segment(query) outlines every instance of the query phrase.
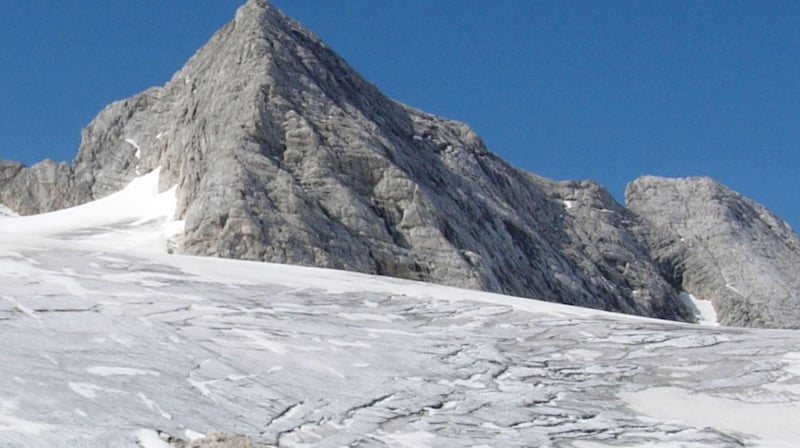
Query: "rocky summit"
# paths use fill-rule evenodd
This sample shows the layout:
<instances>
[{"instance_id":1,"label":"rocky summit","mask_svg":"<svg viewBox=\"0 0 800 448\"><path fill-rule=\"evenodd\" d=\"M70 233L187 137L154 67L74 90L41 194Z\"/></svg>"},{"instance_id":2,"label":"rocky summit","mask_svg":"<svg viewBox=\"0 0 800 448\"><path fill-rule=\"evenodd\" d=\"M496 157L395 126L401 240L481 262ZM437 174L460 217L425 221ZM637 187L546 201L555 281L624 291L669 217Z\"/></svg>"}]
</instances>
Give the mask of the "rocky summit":
<instances>
[{"instance_id":1,"label":"rocky summit","mask_svg":"<svg viewBox=\"0 0 800 448\"><path fill-rule=\"evenodd\" d=\"M250 0L238 10L234 19L214 35L167 84L107 106L83 131L80 149L71 166L47 161L28 168L14 162L0 162L0 202L21 214L33 214L84 203L115 192L136 177L161 167L161 188L178 187L177 218L186 222L177 249L181 253L334 268L459 286L626 313L686 321L694 320L691 312L677 296L687 277L678 282L661 252L654 250L649 217L627 210L594 182L556 182L519 170L494 155L467 125L425 113L387 98L314 35L263 0ZM766 318L730 318L726 321L743 325L788 326ZM710 294L721 289L709 286L701 296L720 306L727 301ZM733 306L722 314L733 317L744 308ZM735 243L739 233L719 244ZM798 299L786 297L787 307Z\"/></svg>"},{"instance_id":2,"label":"rocky summit","mask_svg":"<svg viewBox=\"0 0 800 448\"><path fill-rule=\"evenodd\" d=\"M645 176L629 184L626 193L627 206L645 223L643 239L671 282L689 293L712 302L722 324L738 326L800 328L800 239L787 224L764 207L708 178L671 179Z\"/></svg>"}]
</instances>

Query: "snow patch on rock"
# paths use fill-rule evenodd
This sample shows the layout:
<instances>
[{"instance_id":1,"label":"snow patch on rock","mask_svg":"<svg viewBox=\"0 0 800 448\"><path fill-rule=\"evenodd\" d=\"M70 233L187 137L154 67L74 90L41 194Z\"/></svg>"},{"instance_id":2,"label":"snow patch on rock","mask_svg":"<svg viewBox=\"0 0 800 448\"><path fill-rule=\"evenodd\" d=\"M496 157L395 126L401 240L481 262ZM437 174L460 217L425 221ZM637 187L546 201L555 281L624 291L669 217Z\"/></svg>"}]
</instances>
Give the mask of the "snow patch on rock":
<instances>
[{"instance_id":1,"label":"snow patch on rock","mask_svg":"<svg viewBox=\"0 0 800 448\"><path fill-rule=\"evenodd\" d=\"M151 252L166 252L168 241L183 232L183 222L174 220L176 208L176 186L164 192L159 191L160 167L151 172L132 181L122 190L93 202L71 208L38 215L0 219L0 232L8 234L23 234L41 236L53 236L107 246L112 243L115 247Z\"/></svg>"},{"instance_id":2,"label":"snow patch on rock","mask_svg":"<svg viewBox=\"0 0 800 448\"><path fill-rule=\"evenodd\" d=\"M711 302L707 300L701 300L686 292L681 292L680 297L686 306L693 312L698 324L715 326L719 324L717 314Z\"/></svg>"},{"instance_id":3,"label":"snow patch on rock","mask_svg":"<svg viewBox=\"0 0 800 448\"><path fill-rule=\"evenodd\" d=\"M14 217L19 216L18 214L8 207L3 204L0 204L0 218L5 217Z\"/></svg>"}]
</instances>

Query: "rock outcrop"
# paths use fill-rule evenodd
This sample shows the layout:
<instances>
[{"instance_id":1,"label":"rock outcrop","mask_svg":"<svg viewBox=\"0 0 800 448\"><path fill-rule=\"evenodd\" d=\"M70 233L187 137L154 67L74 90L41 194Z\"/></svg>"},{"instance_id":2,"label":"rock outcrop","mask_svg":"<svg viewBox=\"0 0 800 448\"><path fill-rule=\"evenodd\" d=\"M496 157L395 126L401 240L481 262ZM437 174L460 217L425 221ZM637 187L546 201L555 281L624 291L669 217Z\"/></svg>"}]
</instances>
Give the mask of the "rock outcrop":
<instances>
[{"instance_id":1,"label":"rock outcrop","mask_svg":"<svg viewBox=\"0 0 800 448\"><path fill-rule=\"evenodd\" d=\"M54 163L48 159L31 167L26 167L17 162L9 161L0 161L0 202L17 213L24 215L36 214L59 209L74 205L79 202L73 195L73 180L71 167L65 163Z\"/></svg>"},{"instance_id":2,"label":"rock outcrop","mask_svg":"<svg viewBox=\"0 0 800 448\"><path fill-rule=\"evenodd\" d=\"M627 206L645 225L638 230L666 277L676 286L698 297L712 302L721 322L727 325L776 328L800 328L800 239L787 224L764 207L708 178L671 179L645 176L629 184L626 193Z\"/></svg>"},{"instance_id":3,"label":"rock outcrop","mask_svg":"<svg viewBox=\"0 0 800 448\"><path fill-rule=\"evenodd\" d=\"M189 444L187 448L268 448L268 445L258 444L245 437L226 433L216 432L207 435L200 439L194 441Z\"/></svg>"},{"instance_id":4,"label":"rock outcrop","mask_svg":"<svg viewBox=\"0 0 800 448\"><path fill-rule=\"evenodd\" d=\"M44 163L31 168L5 163L0 180L0 200L24 215L81 203L115 192L136 176L161 166L162 187L178 185L178 217L186 223L179 250L184 253L327 267L416 279L616 311L681 320L692 319L629 228L636 220L595 183L557 183L522 172L493 155L469 126L422 112L386 98L377 88L363 79L313 34L262 0L251 0L163 87L157 87L107 107L83 131L81 148L72 166Z\"/></svg>"}]
</instances>

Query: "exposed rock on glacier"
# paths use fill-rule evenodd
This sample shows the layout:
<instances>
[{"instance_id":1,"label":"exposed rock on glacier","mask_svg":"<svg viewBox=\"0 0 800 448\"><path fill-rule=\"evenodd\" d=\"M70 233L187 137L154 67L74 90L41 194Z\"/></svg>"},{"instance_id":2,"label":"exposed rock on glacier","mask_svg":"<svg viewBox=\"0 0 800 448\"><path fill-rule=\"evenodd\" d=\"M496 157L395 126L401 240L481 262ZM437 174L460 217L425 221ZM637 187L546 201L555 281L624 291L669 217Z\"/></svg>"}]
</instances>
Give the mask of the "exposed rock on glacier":
<instances>
[{"instance_id":1,"label":"exposed rock on glacier","mask_svg":"<svg viewBox=\"0 0 800 448\"><path fill-rule=\"evenodd\" d=\"M682 320L692 319L628 229L633 219L601 187L588 183L560 184L521 172L490 153L477 135L465 124L436 117L390 100L360 76L310 32L263 1L251 0L165 85L108 106L84 129L81 147L72 166L44 164L29 168L7 163L0 186L0 200L24 215L76 204L116 192L137 175L161 167L163 188L178 185L178 217L187 223L179 250L184 253L328 267L436 282L611 310ZM576 205L566 210L564 200Z\"/></svg>"},{"instance_id":2,"label":"exposed rock on glacier","mask_svg":"<svg viewBox=\"0 0 800 448\"><path fill-rule=\"evenodd\" d=\"M192 443L188 445L188 448L267 448L267 445L257 444L244 437L234 435L225 433L212 433L201 439L193 441Z\"/></svg>"},{"instance_id":3,"label":"exposed rock on glacier","mask_svg":"<svg viewBox=\"0 0 800 448\"><path fill-rule=\"evenodd\" d=\"M18 162L0 160L0 203L20 214L26 215L35 214L67 207L73 205L76 201L71 195L73 184L72 171L70 166L65 163L56 163L46 160L30 167L26 167Z\"/></svg>"},{"instance_id":4,"label":"exposed rock on glacier","mask_svg":"<svg viewBox=\"0 0 800 448\"><path fill-rule=\"evenodd\" d=\"M800 239L787 224L764 207L708 178L671 179L647 176L630 183L626 192L627 206L646 224L640 230L654 257L673 284L702 299L711 300L722 324L738 326L800 328Z\"/></svg>"}]
</instances>

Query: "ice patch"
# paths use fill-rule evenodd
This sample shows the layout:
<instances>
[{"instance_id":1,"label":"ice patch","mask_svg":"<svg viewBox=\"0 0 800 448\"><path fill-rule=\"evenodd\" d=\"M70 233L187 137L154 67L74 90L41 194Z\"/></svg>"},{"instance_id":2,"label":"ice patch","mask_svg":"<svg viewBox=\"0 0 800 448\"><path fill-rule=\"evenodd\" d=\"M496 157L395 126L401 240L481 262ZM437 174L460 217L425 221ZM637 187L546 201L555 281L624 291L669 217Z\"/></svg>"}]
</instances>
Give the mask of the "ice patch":
<instances>
[{"instance_id":1,"label":"ice patch","mask_svg":"<svg viewBox=\"0 0 800 448\"><path fill-rule=\"evenodd\" d=\"M680 292L680 298L685 305L692 311L694 316L696 319L698 324L704 325L717 326L719 325L718 318L711 301L698 299L694 296L685 292Z\"/></svg>"},{"instance_id":2,"label":"ice patch","mask_svg":"<svg viewBox=\"0 0 800 448\"><path fill-rule=\"evenodd\" d=\"M796 376L800 377L800 352L788 352L783 357L783 361L788 364L784 367L784 370Z\"/></svg>"},{"instance_id":3,"label":"ice patch","mask_svg":"<svg viewBox=\"0 0 800 448\"><path fill-rule=\"evenodd\" d=\"M331 367L328 367L327 370L335 376L339 378L340 379L346 379L346 377L338 371L335 369Z\"/></svg>"},{"instance_id":4,"label":"ice patch","mask_svg":"<svg viewBox=\"0 0 800 448\"><path fill-rule=\"evenodd\" d=\"M232 332L246 337L250 339L249 344L255 346L260 347L279 355L285 355L289 352L282 344L266 339L263 333L256 331L238 329L234 329Z\"/></svg>"},{"instance_id":5,"label":"ice patch","mask_svg":"<svg viewBox=\"0 0 800 448\"><path fill-rule=\"evenodd\" d=\"M572 209L576 203L576 201L572 200L563 200L562 202L564 206L567 210Z\"/></svg>"},{"instance_id":6,"label":"ice patch","mask_svg":"<svg viewBox=\"0 0 800 448\"><path fill-rule=\"evenodd\" d=\"M190 442L205 437L205 434L189 429L185 429L184 433L186 437Z\"/></svg>"},{"instance_id":7,"label":"ice patch","mask_svg":"<svg viewBox=\"0 0 800 448\"><path fill-rule=\"evenodd\" d=\"M159 181L160 167L147 174L135 179L122 190L96 201L75 207L44 214L6 219L0 219L0 234L13 234L39 236L71 235L70 240L96 244L105 247L112 246L121 249L133 249L165 253L167 249L167 241L182 231L183 222L174 220L176 208L176 186L164 192L159 192ZM94 229L87 233L85 229Z\"/></svg>"},{"instance_id":8,"label":"ice patch","mask_svg":"<svg viewBox=\"0 0 800 448\"><path fill-rule=\"evenodd\" d=\"M45 353L39 352L39 356L40 356L45 359L53 365L55 366L59 366L60 365L58 361L53 357Z\"/></svg>"},{"instance_id":9,"label":"ice patch","mask_svg":"<svg viewBox=\"0 0 800 448\"><path fill-rule=\"evenodd\" d=\"M434 435L428 432L422 431L415 432L391 434L385 437L390 444L390 446L408 448L428 448L432 446L431 443L436 439Z\"/></svg>"},{"instance_id":10,"label":"ice patch","mask_svg":"<svg viewBox=\"0 0 800 448\"><path fill-rule=\"evenodd\" d=\"M4 296L3 299L12 303L18 311L28 316L38 320L42 320L41 319L32 308L27 307L12 297Z\"/></svg>"},{"instance_id":11,"label":"ice patch","mask_svg":"<svg viewBox=\"0 0 800 448\"><path fill-rule=\"evenodd\" d=\"M126 142L132 146L137 150L136 157L136 158L140 158L141 149L137 142L134 140L126 137L125 142Z\"/></svg>"},{"instance_id":12,"label":"ice patch","mask_svg":"<svg viewBox=\"0 0 800 448\"><path fill-rule=\"evenodd\" d=\"M602 352L590 350L580 349L573 349L566 352L567 357L570 359L575 359L585 361L592 361L598 358L603 356Z\"/></svg>"},{"instance_id":13,"label":"ice patch","mask_svg":"<svg viewBox=\"0 0 800 448\"><path fill-rule=\"evenodd\" d=\"M332 345L340 347L346 347L367 348L371 348L372 345L359 341L353 342L340 340L330 339L328 342Z\"/></svg>"},{"instance_id":14,"label":"ice patch","mask_svg":"<svg viewBox=\"0 0 800 448\"><path fill-rule=\"evenodd\" d=\"M787 441L800 441L800 427L794 419L785 417L791 415L800 415L800 403L795 402L783 403L747 403L733 399L716 397L676 387L657 387L634 392L622 392L619 397L635 411L656 419L684 424L700 428L708 427L752 435L764 439L756 446L780 446Z\"/></svg>"},{"instance_id":15,"label":"ice patch","mask_svg":"<svg viewBox=\"0 0 800 448\"><path fill-rule=\"evenodd\" d=\"M0 218L5 217L18 217L19 215L11 209L3 204L0 204Z\"/></svg>"},{"instance_id":16,"label":"ice patch","mask_svg":"<svg viewBox=\"0 0 800 448\"><path fill-rule=\"evenodd\" d=\"M219 380L197 381L187 377L187 382L193 387L197 389L203 396L211 396L211 391L208 386L209 385L220 382Z\"/></svg>"},{"instance_id":17,"label":"ice patch","mask_svg":"<svg viewBox=\"0 0 800 448\"><path fill-rule=\"evenodd\" d=\"M153 400L149 398L143 393L140 392L136 394L144 404L151 410L158 413L167 420L171 420L174 418L170 414L166 412Z\"/></svg>"},{"instance_id":18,"label":"ice patch","mask_svg":"<svg viewBox=\"0 0 800 448\"><path fill-rule=\"evenodd\" d=\"M796 400L800 395L800 368L800 352L788 352L781 359L784 363L783 370L786 374L772 383L764 385L765 389L784 394L788 393L794 395Z\"/></svg>"},{"instance_id":19,"label":"ice patch","mask_svg":"<svg viewBox=\"0 0 800 448\"><path fill-rule=\"evenodd\" d=\"M480 318L496 316L501 314L510 313L513 309L509 307L497 306L484 306L477 309L471 310L466 311L455 316L456 319L465 319Z\"/></svg>"},{"instance_id":20,"label":"ice patch","mask_svg":"<svg viewBox=\"0 0 800 448\"><path fill-rule=\"evenodd\" d=\"M702 364L696 365L671 365L659 366L663 369L673 371L669 374L673 378L688 378L694 376L698 373L708 369L708 365Z\"/></svg>"},{"instance_id":21,"label":"ice patch","mask_svg":"<svg viewBox=\"0 0 800 448\"><path fill-rule=\"evenodd\" d=\"M125 141L136 149L134 156L137 159L141 159L141 155L142 155L141 149L137 142L131 139L125 139ZM136 170L136 174L139 175L139 167L137 164Z\"/></svg>"},{"instance_id":22,"label":"ice patch","mask_svg":"<svg viewBox=\"0 0 800 448\"><path fill-rule=\"evenodd\" d=\"M160 376L159 372L155 371L124 367L98 366L86 368L87 372L91 374L104 377L109 376Z\"/></svg>"},{"instance_id":23,"label":"ice patch","mask_svg":"<svg viewBox=\"0 0 800 448\"><path fill-rule=\"evenodd\" d=\"M339 316L352 321L366 321L381 322L390 323L397 320L403 320L402 316L392 315L384 315L364 313L339 313Z\"/></svg>"},{"instance_id":24,"label":"ice patch","mask_svg":"<svg viewBox=\"0 0 800 448\"><path fill-rule=\"evenodd\" d=\"M141 149L137 142L131 139L125 139L125 141L136 149L134 156L137 160L140 160L142 154ZM137 164L135 168L135 174L138 176L142 175L141 174L140 169L140 165Z\"/></svg>"},{"instance_id":25,"label":"ice patch","mask_svg":"<svg viewBox=\"0 0 800 448\"><path fill-rule=\"evenodd\" d=\"M17 417L11 414L17 410L17 406L12 402L0 399L0 434L4 432L10 432L27 435L34 435L43 433L52 429L52 425L35 422ZM6 439L0 436L0 442Z\"/></svg>"},{"instance_id":26,"label":"ice patch","mask_svg":"<svg viewBox=\"0 0 800 448\"><path fill-rule=\"evenodd\" d=\"M93 384L87 383L71 382L67 385L72 391L81 396L88 399L93 399L97 397L96 391L104 390L102 388Z\"/></svg>"},{"instance_id":27,"label":"ice patch","mask_svg":"<svg viewBox=\"0 0 800 448\"><path fill-rule=\"evenodd\" d=\"M138 444L143 448L172 448L170 444L163 440L156 431L148 429L141 429L135 432L135 436Z\"/></svg>"},{"instance_id":28,"label":"ice patch","mask_svg":"<svg viewBox=\"0 0 800 448\"><path fill-rule=\"evenodd\" d=\"M744 296L741 291L740 291L733 285L729 283L725 285L726 287L727 288L732 291L741 296Z\"/></svg>"}]
</instances>

